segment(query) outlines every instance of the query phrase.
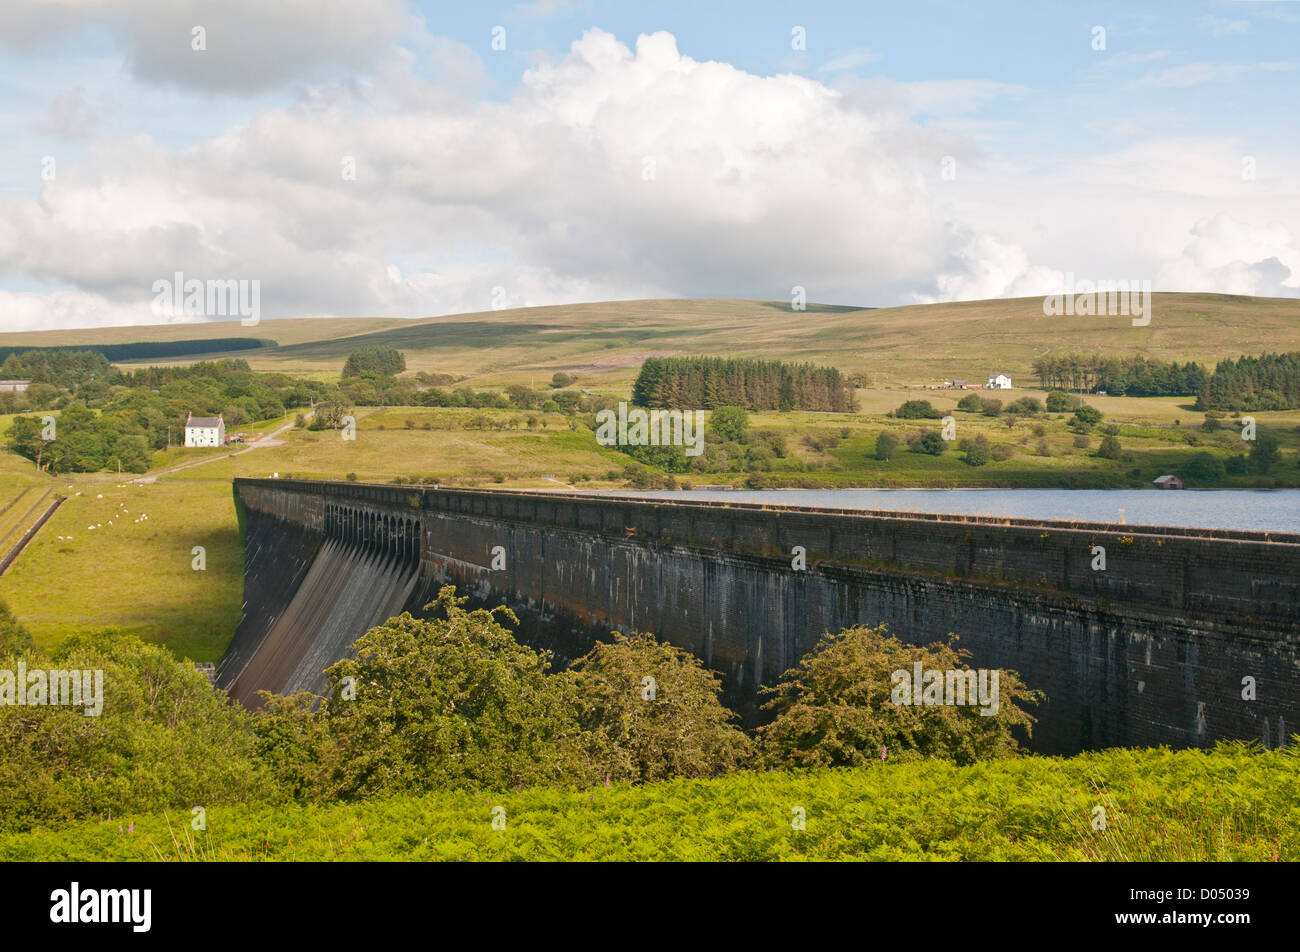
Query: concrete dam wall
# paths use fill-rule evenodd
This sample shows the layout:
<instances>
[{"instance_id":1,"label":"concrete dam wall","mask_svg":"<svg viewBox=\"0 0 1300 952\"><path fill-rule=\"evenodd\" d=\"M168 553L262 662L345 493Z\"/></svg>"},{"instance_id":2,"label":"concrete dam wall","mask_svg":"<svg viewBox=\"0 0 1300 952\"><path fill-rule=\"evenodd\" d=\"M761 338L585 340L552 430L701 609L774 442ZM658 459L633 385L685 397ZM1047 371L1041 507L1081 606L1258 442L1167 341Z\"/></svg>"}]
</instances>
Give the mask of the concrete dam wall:
<instances>
[{"instance_id":1,"label":"concrete dam wall","mask_svg":"<svg viewBox=\"0 0 1300 952\"><path fill-rule=\"evenodd\" d=\"M456 490L309 481L238 479L234 489L245 535L247 571L243 622L218 673L218 683L247 703L259 691L323 690L317 668L347 655L352 641L380 619L424 604L442 583L451 583L483 604L507 604L521 617L520 640L552 650L563 665L615 630L646 630L694 653L723 676L725 700L751 724L761 721L759 686L773 684L829 631L885 622L894 636L921 645L956 632L972 667L1017 669L1028 685L1045 693L1030 749L1055 754L1114 746L1207 746L1220 739L1255 739L1275 748L1287 733L1300 732L1300 547L1298 535L620 498L575 494Z\"/></svg>"}]
</instances>

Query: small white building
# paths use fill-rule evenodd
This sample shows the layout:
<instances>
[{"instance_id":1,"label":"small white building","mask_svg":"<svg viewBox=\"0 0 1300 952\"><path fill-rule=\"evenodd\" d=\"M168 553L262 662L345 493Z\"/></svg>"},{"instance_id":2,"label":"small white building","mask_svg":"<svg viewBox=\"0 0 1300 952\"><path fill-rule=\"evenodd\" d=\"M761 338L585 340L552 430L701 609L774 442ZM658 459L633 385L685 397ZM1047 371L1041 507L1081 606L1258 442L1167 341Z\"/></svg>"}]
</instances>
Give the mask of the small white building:
<instances>
[{"instance_id":1,"label":"small white building","mask_svg":"<svg viewBox=\"0 0 1300 952\"><path fill-rule=\"evenodd\" d=\"M30 385L30 380L18 380L0 380L0 392L24 392L28 390Z\"/></svg>"},{"instance_id":2,"label":"small white building","mask_svg":"<svg viewBox=\"0 0 1300 952\"><path fill-rule=\"evenodd\" d=\"M221 414L215 417L196 417L190 412L185 425L185 447L218 447L225 444L225 426Z\"/></svg>"},{"instance_id":3,"label":"small white building","mask_svg":"<svg viewBox=\"0 0 1300 952\"><path fill-rule=\"evenodd\" d=\"M987 388L992 389L1012 389L1012 382L1009 375L998 373L1000 374L990 375L988 379Z\"/></svg>"}]
</instances>

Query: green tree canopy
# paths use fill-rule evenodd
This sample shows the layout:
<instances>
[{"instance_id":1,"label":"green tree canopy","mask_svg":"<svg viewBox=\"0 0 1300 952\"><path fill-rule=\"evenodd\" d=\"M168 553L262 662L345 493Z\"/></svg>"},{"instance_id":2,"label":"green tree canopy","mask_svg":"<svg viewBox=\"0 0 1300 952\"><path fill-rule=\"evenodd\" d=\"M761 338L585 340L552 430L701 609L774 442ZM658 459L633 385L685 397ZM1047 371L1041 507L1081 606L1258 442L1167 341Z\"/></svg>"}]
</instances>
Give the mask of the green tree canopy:
<instances>
[{"instance_id":1,"label":"green tree canopy","mask_svg":"<svg viewBox=\"0 0 1300 952\"><path fill-rule=\"evenodd\" d=\"M407 613L371 630L356 642L356 655L328 668L329 692L318 737L310 735L312 720L302 715L302 702L273 699L257 732L273 731L322 767L315 776L299 777L300 784L315 789L323 799L348 799L399 792L419 793L449 787L505 788L539 784L579 785L591 782L599 772L589 756L592 745L578 724L564 678L548 676L549 654L520 645L498 619L518 623L508 608L467 611L452 587L445 587L427 608L444 616L425 620Z\"/></svg>"},{"instance_id":2,"label":"green tree canopy","mask_svg":"<svg viewBox=\"0 0 1300 952\"><path fill-rule=\"evenodd\" d=\"M1016 753L1019 744L1012 730L1021 728L1028 737L1035 720L1023 707L1042 698L1040 693L1026 688L1015 671L999 670L996 714L986 716L978 704L896 704L899 671L912 676L916 662L924 669L942 672L966 670L970 654L955 647L955 638L924 647L909 645L887 634L884 624L876 628L856 627L828 635L774 686L763 691L771 697L763 707L775 711L775 720L759 729L764 763L774 767L859 767L880 759L882 746L890 759L934 758L963 764Z\"/></svg>"},{"instance_id":3,"label":"green tree canopy","mask_svg":"<svg viewBox=\"0 0 1300 952\"><path fill-rule=\"evenodd\" d=\"M609 779L644 783L674 777L712 777L737 768L749 758L753 748L748 736L731 724L737 716L720 703L721 680L694 656L643 632L627 636L615 631L613 643L600 643L569 668L581 723L594 740L596 758Z\"/></svg>"},{"instance_id":4,"label":"green tree canopy","mask_svg":"<svg viewBox=\"0 0 1300 952\"><path fill-rule=\"evenodd\" d=\"M0 706L0 830L29 829L75 819L172 809L188 814L192 806L237 803L273 796L273 784L253 759L254 741L246 711L228 702L191 663L177 662L166 649L146 643L133 635L111 629L62 641L48 658L30 649L0 657L0 669L15 670L20 659L31 667L102 672L102 712L86 717L86 706Z\"/></svg>"},{"instance_id":5,"label":"green tree canopy","mask_svg":"<svg viewBox=\"0 0 1300 952\"><path fill-rule=\"evenodd\" d=\"M357 349L348 354L341 376L345 378L367 375L378 377L394 376L406 370L406 361L402 352L392 347L374 346Z\"/></svg>"},{"instance_id":6,"label":"green tree canopy","mask_svg":"<svg viewBox=\"0 0 1300 952\"><path fill-rule=\"evenodd\" d=\"M892 412L892 416L902 419L938 419L942 417L942 413L932 406L930 402L925 400L908 400Z\"/></svg>"},{"instance_id":7,"label":"green tree canopy","mask_svg":"<svg viewBox=\"0 0 1300 952\"><path fill-rule=\"evenodd\" d=\"M740 442L750 419L744 408L733 406L722 406L712 411L707 422L707 428L724 442Z\"/></svg>"}]
</instances>

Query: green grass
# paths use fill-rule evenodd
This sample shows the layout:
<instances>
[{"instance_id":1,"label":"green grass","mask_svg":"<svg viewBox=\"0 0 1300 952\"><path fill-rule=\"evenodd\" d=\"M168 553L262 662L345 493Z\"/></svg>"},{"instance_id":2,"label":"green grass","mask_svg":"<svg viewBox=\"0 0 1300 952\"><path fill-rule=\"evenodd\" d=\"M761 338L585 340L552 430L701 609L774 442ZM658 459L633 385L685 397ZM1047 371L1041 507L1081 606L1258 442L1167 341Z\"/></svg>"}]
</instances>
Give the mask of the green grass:
<instances>
[{"instance_id":1,"label":"green grass","mask_svg":"<svg viewBox=\"0 0 1300 952\"><path fill-rule=\"evenodd\" d=\"M108 479L82 478L54 484L69 497L0 581L0 595L40 644L48 645L74 634L120 626L168 647L180 658L216 662L233 634L241 613L243 561L229 478L194 478L122 486ZM206 571L196 571L191 567L195 545L206 549ZM143 513L148 520L135 521Z\"/></svg>"},{"instance_id":2,"label":"green grass","mask_svg":"<svg viewBox=\"0 0 1300 952\"><path fill-rule=\"evenodd\" d=\"M52 831L0 836L0 860L670 860L1138 860L1267 861L1300 859L1300 758L1291 749L1270 753L1229 744L1212 751L1114 750L1065 758L1024 757L963 767L929 762L810 772L737 773L712 781L679 781L571 792L540 788L496 794L457 792L324 806L275 805L229 808L207 805L207 831L191 831L188 803L172 813L71 824ZM504 807L505 829L492 828L495 807ZM806 829L793 829L796 808L803 808ZM117 832L127 821L135 824L134 834Z\"/></svg>"}]
</instances>

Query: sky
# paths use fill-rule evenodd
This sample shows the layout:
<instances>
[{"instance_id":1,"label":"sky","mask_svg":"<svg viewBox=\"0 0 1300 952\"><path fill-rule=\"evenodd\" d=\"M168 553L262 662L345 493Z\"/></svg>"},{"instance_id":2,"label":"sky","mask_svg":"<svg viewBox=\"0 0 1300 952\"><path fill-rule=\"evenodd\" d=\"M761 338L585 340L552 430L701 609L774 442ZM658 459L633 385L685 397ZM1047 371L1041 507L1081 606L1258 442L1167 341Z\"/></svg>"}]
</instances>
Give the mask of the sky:
<instances>
[{"instance_id":1,"label":"sky","mask_svg":"<svg viewBox=\"0 0 1300 952\"><path fill-rule=\"evenodd\" d=\"M876 306L1051 294L1070 281L1150 281L1154 289L1300 297L1300 2L1026 3L581 2L444 3L389 0L0 0L0 331L230 319L227 313L158 316L159 281L243 281L258 288L261 317L354 316L418 317L510 307L658 297L734 297L789 300L798 287L810 302Z\"/></svg>"}]
</instances>

